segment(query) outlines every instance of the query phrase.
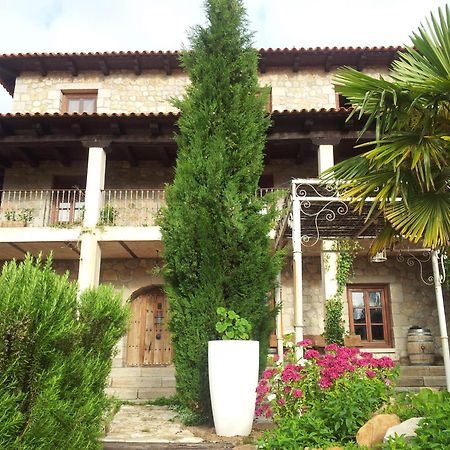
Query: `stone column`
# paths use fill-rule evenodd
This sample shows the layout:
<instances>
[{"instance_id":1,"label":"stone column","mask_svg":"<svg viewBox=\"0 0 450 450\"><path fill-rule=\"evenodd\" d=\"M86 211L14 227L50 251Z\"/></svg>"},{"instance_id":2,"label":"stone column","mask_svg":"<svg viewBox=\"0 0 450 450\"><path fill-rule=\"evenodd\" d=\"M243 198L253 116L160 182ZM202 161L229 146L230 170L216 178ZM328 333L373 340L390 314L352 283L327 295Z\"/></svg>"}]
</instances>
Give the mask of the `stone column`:
<instances>
[{"instance_id":1,"label":"stone column","mask_svg":"<svg viewBox=\"0 0 450 450\"><path fill-rule=\"evenodd\" d=\"M80 292L86 289L98 286L100 277L101 250L98 241L96 231L96 227L99 217L99 212L102 206L102 191L104 188L106 165L106 155L105 148L110 142L90 141L83 141L83 145L88 148L88 162L85 199L85 211L83 223L83 232L81 236L81 243L78 282Z\"/></svg>"},{"instance_id":2,"label":"stone column","mask_svg":"<svg viewBox=\"0 0 450 450\"><path fill-rule=\"evenodd\" d=\"M337 270L337 254L334 250L334 241L332 240L322 239L321 266L322 289L324 301L330 298L336 294L337 290L336 272ZM332 141L328 140L324 141L312 142L318 144L318 170L319 176L326 170L334 166L334 145L338 144L339 140Z\"/></svg>"}]
</instances>

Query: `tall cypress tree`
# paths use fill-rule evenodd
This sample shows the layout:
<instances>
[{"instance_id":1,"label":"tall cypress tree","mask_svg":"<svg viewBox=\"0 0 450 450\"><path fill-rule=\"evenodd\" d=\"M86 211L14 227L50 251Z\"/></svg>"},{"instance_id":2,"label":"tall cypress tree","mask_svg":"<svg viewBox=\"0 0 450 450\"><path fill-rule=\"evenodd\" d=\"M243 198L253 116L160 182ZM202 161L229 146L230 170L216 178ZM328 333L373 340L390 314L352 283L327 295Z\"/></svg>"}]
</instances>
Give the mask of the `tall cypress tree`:
<instances>
[{"instance_id":1,"label":"tall cypress tree","mask_svg":"<svg viewBox=\"0 0 450 450\"><path fill-rule=\"evenodd\" d=\"M271 252L269 232L273 226L276 213L273 200L263 200L256 195L259 179L263 170L263 156L267 130L270 124L270 118L265 108L267 97L265 89L259 88L257 74L258 54L252 46L252 35L248 32L246 14L241 0L207 0L205 4L208 23L205 27L198 26L192 29L190 36L190 48L181 53L182 64L191 80L184 97L174 103L181 111L177 138L178 154L174 183L167 188L167 208L163 210L160 221L164 248L166 290L170 304L170 327L175 356L177 391L182 403L198 413L209 415L210 409L207 368L207 341L218 338L215 329L217 307L222 306L233 310L253 324L252 338L260 341L261 363L265 363L269 336L273 323L274 312L269 303L269 296L281 265L281 256Z\"/></svg>"}]
</instances>

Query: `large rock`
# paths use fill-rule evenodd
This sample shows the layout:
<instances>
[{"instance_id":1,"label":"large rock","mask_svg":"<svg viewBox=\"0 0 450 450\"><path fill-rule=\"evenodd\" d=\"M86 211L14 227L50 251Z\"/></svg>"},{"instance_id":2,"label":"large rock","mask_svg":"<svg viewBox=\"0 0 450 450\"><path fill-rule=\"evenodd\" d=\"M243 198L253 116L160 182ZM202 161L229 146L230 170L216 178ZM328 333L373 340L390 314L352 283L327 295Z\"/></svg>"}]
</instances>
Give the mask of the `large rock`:
<instances>
[{"instance_id":1,"label":"large rock","mask_svg":"<svg viewBox=\"0 0 450 450\"><path fill-rule=\"evenodd\" d=\"M366 446L370 449L382 443L385 435L388 429L396 425L400 424L400 420L398 416L394 414L381 414L375 416L363 425L357 433L356 438L358 445L362 446Z\"/></svg>"},{"instance_id":2,"label":"large rock","mask_svg":"<svg viewBox=\"0 0 450 450\"><path fill-rule=\"evenodd\" d=\"M418 426L419 421L423 418L419 417L413 417L403 422L388 429L384 438L384 441L387 442L388 438L397 435L403 435L408 443L417 435L415 431Z\"/></svg>"}]
</instances>

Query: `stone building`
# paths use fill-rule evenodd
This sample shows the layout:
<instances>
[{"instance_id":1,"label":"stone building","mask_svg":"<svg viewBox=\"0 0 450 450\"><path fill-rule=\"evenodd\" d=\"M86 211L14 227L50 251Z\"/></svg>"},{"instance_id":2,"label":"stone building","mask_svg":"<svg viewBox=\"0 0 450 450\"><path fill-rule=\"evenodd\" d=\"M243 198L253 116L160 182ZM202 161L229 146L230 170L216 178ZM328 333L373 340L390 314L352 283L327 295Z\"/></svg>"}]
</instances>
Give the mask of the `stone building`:
<instances>
[{"instance_id":1,"label":"stone building","mask_svg":"<svg viewBox=\"0 0 450 450\"><path fill-rule=\"evenodd\" d=\"M13 97L13 113L0 115L0 243L1 259L22 258L27 252L48 254L51 250L58 271L68 271L82 289L102 283L111 283L121 290L132 311L132 322L115 358L110 390L123 398L142 399L173 393L174 384L170 336L166 328L168 310L157 269L161 263L162 243L155 217L164 200L164 185L173 179L176 146L173 138L178 114L169 99L182 95L188 80L180 68L177 52L114 52L78 54L21 54L0 56L0 82ZM270 86L273 124L268 133L264 174L261 179L261 189L291 189L291 179L300 179L313 188L320 172L355 153L354 146L361 124L356 120L346 121L349 111L343 107L345 100L335 93L332 80L337 67L347 65L372 74L385 73L399 48L327 48L323 49L260 50L259 74L261 86ZM429 327L435 337L435 353L440 353L438 321L433 288L421 282L419 264L410 265L398 259L422 259L422 254L415 249L403 249L404 254L388 253L384 264L370 263L367 250L373 229L354 222L354 230L347 230L345 237L359 237L361 245L344 299L347 329L362 336L361 345L372 351L390 355L402 362L407 355L407 335L410 325ZM335 263L331 234L318 234L315 246L303 241L302 300L302 330L305 335L318 336L323 332L324 302L333 290ZM294 305L293 262L289 255L281 276L282 313L278 322L278 336L294 332ZM291 249L288 226L278 242ZM428 262L423 264L425 280L430 267Z\"/></svg>"}]
</instances>

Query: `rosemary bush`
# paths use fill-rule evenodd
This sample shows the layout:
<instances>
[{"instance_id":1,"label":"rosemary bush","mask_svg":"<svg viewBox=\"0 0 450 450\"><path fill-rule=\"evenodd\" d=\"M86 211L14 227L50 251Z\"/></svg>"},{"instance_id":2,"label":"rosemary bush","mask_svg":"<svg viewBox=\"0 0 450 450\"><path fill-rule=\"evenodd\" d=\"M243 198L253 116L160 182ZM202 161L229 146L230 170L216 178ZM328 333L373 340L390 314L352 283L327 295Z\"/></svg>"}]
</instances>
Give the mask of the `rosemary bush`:
<instances>
[{"instance_id":1,"label":"rosemary bush","mask_svg":"<svg viewBox=\"0 0 450 450\"><path fill-rule=\"evenodd\" d=\"M120 296L107 286L83 292L77 302L77 284L68 281L68 275L60 276L53 271L50 258L45 262L28 256L23 263L12 261L4 264L0 278L0 449L23 450L57 449L67 446L72 450L100 449L101 445L98 439L101 435L103 420L110 403L104 392L116 342L126 332L129 310L122 305Z\"/></svg>"}]
</instances>

